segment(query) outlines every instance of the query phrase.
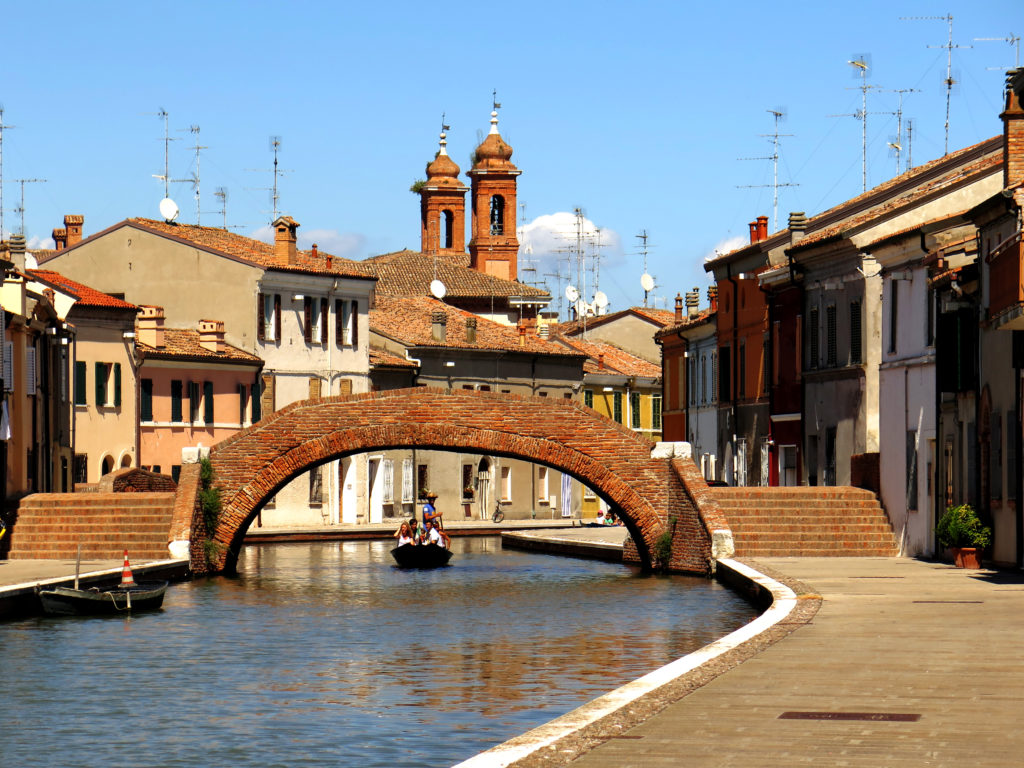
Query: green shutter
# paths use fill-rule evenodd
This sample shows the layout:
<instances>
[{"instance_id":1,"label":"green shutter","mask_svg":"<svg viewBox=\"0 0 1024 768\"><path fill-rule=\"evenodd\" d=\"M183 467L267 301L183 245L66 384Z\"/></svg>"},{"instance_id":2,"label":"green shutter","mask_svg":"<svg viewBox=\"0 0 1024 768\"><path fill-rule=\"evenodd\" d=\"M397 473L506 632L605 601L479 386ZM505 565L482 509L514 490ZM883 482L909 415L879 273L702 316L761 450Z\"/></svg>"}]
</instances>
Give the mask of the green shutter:
<instances>
[{"instance_id":1,"label":"green shutter","mask_svg":"<svg viewBox=\"0 0 1024 768\"><path fill-rule=\"evenodd\" d=\"M207 380L203 385L204 417L204 423L211 426L214 422L214 402L213 383Z\"/></svg>"},{"instance_id":2,"label":"green shutter","mask_svg":"<svg viewBox=\"0 0 1024 768\"><path fill-rule=\"evenodd\" d=\"M106 365L101 362L94 363L95 379L96 404L98 408L106 405Z\"/></svg>"},{"instance_id":3,"label":"green shutter","mask_svg":"<svg viewBox=\"0 0 1024 768\"><path fill-rule=\"evenodd\" d=\"M121 363L113 363L114 389L114 404L116 408L121 406L122 393L121 370Z\"/></svg>"},{"instance_id":4,"label":"green shutter","mask_svg":"<svg viewBox=\"0 0 1024 768\"><path fill-rule=\"evenodd\" d=\"M140 409L140 420L144 422L149 422L153 420L152 402L153 390L153 379L141 379Z\"/></svg>"},{"instance_id":5,"label":"green shutter","mask_svg":"<svg viewBox=\"0 0 1024 768\"><path fill-rule=\"evenodd\" d=\"M623 401L622 392L615 392L613 399L613 420L621 424L623 420Z\"/></svg>"},{"instance_id":6,"label":"green shutter","mask_svg":"<svg viewBox=\"0 0 1024 768\"><path fill-rule=\"evenodd\" d=\"M74 384L75 390L75 405L87 405L87 385L86 381L87 371L87 363L83 361L75 361L75 380Z\"/></svg>"}]
</instances>

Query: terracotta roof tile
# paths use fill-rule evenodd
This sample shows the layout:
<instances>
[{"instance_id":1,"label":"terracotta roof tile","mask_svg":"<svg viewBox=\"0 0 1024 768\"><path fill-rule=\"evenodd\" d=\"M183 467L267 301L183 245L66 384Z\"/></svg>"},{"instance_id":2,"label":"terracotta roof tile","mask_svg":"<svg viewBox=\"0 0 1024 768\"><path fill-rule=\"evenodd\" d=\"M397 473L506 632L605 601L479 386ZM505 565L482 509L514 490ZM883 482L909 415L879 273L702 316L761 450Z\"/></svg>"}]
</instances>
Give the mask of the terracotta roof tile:
<instances>
[{"instance_id":1,"label":"terracotta roof tile","mask_svg":"<svg viewBox=\"0 0 1024 768\"><path fill-rule=\"evenodd\" d=\"M690 328L694 328L715 320L718 312L706 307L693 317L684 318L682 322L668 326L659 331L655 334L655 338L663 338L674 333Z\"/></svg>"},{"instance_id":2,"label":"terracotta roof tile","mask_svg":"<svg viewBox=\"0 0 1024 768\"><path fill-rule=\"evenodd\" d=\"M579 352L567 351L564 346L541 338L530 331L521 337L518 328L502 325L431 298L420 297L402 298L377 294L376 306L371 310L369 319L371 330L410 346L440 347L494 351L509 351L545 354L578 356ZM446 339L442 344L432 338L432 313L442 310L446 316ZM475 343L467 341L466 318L476 318L477 334Z\"/></svg>"},{"instance_id":3,"label":"terracotta roof tile","mask_svg":"<svg viewBox=\"0 0 1024 768\"><path fill-rule=\"evenodd\" d=\"M659 378L662 372L660 366L638 357L610 343L579 338L558 337L556 340L570 348L589 356L584 368L585 373L598 374L602 373L651 378Z\"/></svg>"},{"instance_id":4,"label":"terracotta roof tile","mask_svg":"<svg viewBox=\"0 0 1024 768\"><path fill-rule=\"evenodd\" d=\"M34 269L29 269L28 274L37 279L75 297L78 304L83 306L102 307L137 311L138 307L121 299L102 292L68 278L55 271Z\"/></svg>"},{"instance_id":5,"label":"terracotta roof tile","mask_svg":"<svg viewBox=\"0 0 1024 768\"><path fill-rule=\"evenodd\" d=\"M371 367L389 367L416 368L417 366L415 362L399 356L383 348L371 345L369 349L369 360Z\"/></svg>"},{"instance_id":6,"label":"terracotta roof tile","mask_svg":"<svg viewBox=\"0 0 1024 768\"><path fill-rule=\"evenodd\" d=\"M158 349L136 341L134 346L141 357L151 359L171 359L201 361L217 361L240 364L263 364L262 359L229 344L225 344L225 351L221 353L210 351L200 345L199 332L196 330L164 328L164 347Z\"/></svg>"},{"instance_id":7,"label":"terracotta roof tile","mask_svg":"<svg viewBox=\"0 0 1024 768\"><path fill-rule=\"evenodd\" d=\"M583 332L584 328L591 329L612 322L626 315L631 314L651 322L656 325L663 327L670 324L674 321L674 311L643 307L632 307L604 315L586 318L586 323L581 319L567 321L551 326L552 333L569 336Z\"/></svg>"},{"instance_id":8,"label":"terracotta roof tile","mask_svg":"<svg viewBox=\"0 0 1024 768\"><path fill-rule=\"evenodd\" d=\"M368 258L364 262L354 262L368 274L378 277L377 296L430 296L430 284L435 278L445 284L448 298L499 298L520 297L546 300L550 298L548 292L517 281L507 280L477 271L468 266L468 255L455 257L444 255L433 256L409 249Z\"/></svg>"}]
</instances>

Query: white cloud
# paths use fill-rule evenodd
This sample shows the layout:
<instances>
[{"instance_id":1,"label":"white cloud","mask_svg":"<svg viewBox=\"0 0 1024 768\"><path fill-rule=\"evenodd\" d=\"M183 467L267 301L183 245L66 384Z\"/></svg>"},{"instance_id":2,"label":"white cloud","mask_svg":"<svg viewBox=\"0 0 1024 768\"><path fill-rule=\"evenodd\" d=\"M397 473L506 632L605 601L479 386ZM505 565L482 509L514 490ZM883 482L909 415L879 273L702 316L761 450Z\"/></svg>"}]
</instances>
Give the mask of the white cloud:
<instances>
[{"instance_id":1,"label":"white cloud","mask_svg":"<svg viewBox=\"0 0 1024 768\"><path fill-rule=\"evenodd\" d=\"M748 243L747 239L741 236L733 236L720 240L704 257L704 262L710 261L722 255L737 249Z\"/></svg>"},{"instance_id":2,"label":"white cloud","mask_svg":"<svg viewBox=\"0 0 1024 768\"><path fill-rule=\"evenodd\" d=\"M575 261L569 266L569 260L575 258L574 252L577 241L577 221L575 213L559 212L539 216L523 226L519 234L520 246L520 273L526 261L534 260L539 273L565 272L568 266L573 273L576 269ZM622 260L623 255L621 239L618 233L608 228L600 228L584 216L581 227L583 248L588 269L593 262L593 257L599 246L602 257L602 268L614 266Z\"/></svg>"},{"instance_id":3,"label":"white cloud","mask_svg":"<svg viewBox=\"0 0 1024 768\"><path fill-rule=\"evenodd\" d=\"M28 251L39 250L50 250L54 249L56 244L52 238L48 237L33 236L26 244L26 248Z\"/></svg>"},{"instance_id":4,"label":"white cloud","mask_svg":"<svg viewBox=\"0 0 1024 768\"><path fill-rule=\"evenodd\" d=\"M366 238L362 233L345 232L329 229L315 229L304 231L300 228L298 232L298 247L303 250L308 250L315 242L319 251L343 258L354 259L359 259L365 254L366 246ZM269 224L252 232L250 236L255 239L268 243L274 243L274 230Z\"/></svg>"}]
</instances>

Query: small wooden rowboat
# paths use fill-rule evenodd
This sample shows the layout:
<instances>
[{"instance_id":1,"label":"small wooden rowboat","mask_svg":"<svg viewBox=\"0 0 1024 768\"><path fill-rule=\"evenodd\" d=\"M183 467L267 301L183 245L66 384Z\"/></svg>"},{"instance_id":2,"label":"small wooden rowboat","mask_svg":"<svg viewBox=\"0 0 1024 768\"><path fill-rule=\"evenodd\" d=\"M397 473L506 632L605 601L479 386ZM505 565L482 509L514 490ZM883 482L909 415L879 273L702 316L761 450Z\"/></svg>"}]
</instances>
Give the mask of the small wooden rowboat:
<instances>
[{"instance_id":1,"label":"small wooden rowboat","mask_svg":"<svg viewBox=\"0 0 1024 768\"><path fill-rule=\"evenodd\" d=\"M168 584L167 580L158 582L141 582L133 586L123 587L80 589L59 586L39 591L39 596L44 612L53 615L86 615L128 613L149 610L155 610L161 607Z\"/></svg>"},{"instance_id":2,"label":"small wooden rowboat","mask_svg":"<svg viewBox=\"0 0 1024 768\"><path fill-rule=\"evenodd\" d=\"M391 553L399 567L423 569L442 567L447 565L452 555L451 551L436 544L431 543L422 545L406 544L392 549Z\"/></svg>"}]
</instances>

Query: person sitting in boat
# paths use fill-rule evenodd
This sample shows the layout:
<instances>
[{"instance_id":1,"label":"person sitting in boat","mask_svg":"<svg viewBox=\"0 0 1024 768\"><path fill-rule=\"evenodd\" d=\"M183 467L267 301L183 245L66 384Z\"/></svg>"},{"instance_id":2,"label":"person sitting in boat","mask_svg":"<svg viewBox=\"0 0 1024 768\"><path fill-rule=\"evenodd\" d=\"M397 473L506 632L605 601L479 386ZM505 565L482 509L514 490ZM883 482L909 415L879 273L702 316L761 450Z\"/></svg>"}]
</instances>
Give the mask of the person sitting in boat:
<instances>
[{"instance_id":1,"label":"person sitting in boat","mask_svg":"<svg viewBox=\"0 0 1024 768\"><path fill-rule=\"evenodd\" d=\"M400 528L396 533L397 543L399 547L407 544L415 544L412 531L410 528L409 523L403 522L400 527Z\"/></svg>"},{"instance_id":2,"label":"person sitting in boat","mask_svg":"<svg viewBox=\"0 0 1024 768\"><path fill-rule=\"evenodd\" d=\"M436 521L429 521L427 524L427 536L426 543L430 543L435 544L447 549L450 542L450 538L438 525Z\"/></svg>"}]
</instances>

